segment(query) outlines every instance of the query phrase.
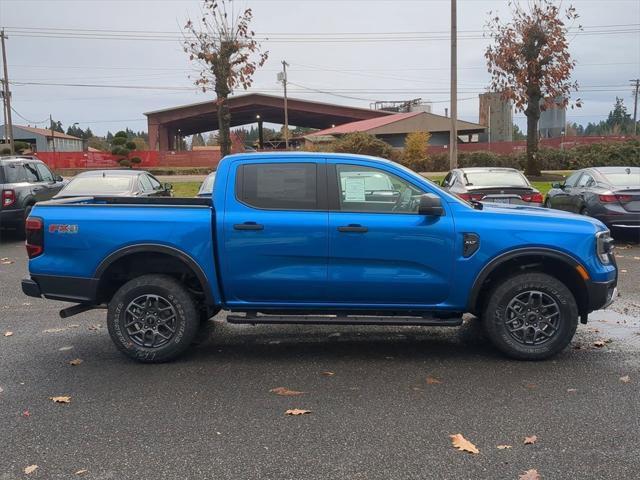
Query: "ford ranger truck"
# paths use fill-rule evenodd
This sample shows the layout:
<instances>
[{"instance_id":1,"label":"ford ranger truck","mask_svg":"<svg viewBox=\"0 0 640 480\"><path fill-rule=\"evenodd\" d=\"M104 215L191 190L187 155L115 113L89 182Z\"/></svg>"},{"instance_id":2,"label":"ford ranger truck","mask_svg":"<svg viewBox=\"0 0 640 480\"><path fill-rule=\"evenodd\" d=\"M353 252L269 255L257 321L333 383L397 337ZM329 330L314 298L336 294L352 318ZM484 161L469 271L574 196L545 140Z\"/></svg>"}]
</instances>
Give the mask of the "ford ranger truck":
<instances>
[{"instance_id":1,"label":"ford ranger truck","mask_svg":"<svg viewBox=\"0 0 640 480\"><path fill-rule=\"evenodd\" d=\"M318 324L460 326L464 312L479 318L490 341L505 354L516 359L539 360L555 355L569 345L579 322L585 323L590 312L608 306L616 295L617 273L609 231L599 220L558 211L519 205L495 205L462 201L406 167L382 159L348 154L260 153L228 156L219 163L211 198L143 198L87 197L46 201L34 206L26 223L30 276L21 283L26 295L76 303L60 312L63 317L94 308L108 308L107 323L111 339L124 354L143 362L165 362L183 353L193 341L201 323L225 309L227 322L250 324Z\"/></svg>"}]
</instances>

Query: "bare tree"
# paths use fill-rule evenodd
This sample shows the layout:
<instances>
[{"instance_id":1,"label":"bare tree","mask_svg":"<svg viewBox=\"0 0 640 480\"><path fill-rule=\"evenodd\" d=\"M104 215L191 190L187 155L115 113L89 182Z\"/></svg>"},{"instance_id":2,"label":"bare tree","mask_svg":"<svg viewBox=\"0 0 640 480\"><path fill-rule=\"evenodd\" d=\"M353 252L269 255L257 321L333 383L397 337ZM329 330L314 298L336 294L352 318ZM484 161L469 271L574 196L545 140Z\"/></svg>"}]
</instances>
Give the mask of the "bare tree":
<instances>
[{"instance_id":1,"label":"bare tree","mask_svg":"<svg viewBox=\"0 0 640 480\"><path fill-rule=\"evenodd\" d=\"M230 128L231 118L227 100L235 88L240 87L247 89L252 83L252 78L255 71L265 63L268 57L268 52L261 52L260 46L254 38L255 34L249 27L253 16L251 9L247 9L236 16L233 11L232 0L203 0L202 14L199 22L188 21L185 26L184 50L192 61L200 67L200 76L194 83L204 92L212 90L216 92L219 132L219 141L222 157L228 155L231 150Z\"/></svg>"},{"instance_id":2,"label":"bare tree","mask_svg":"<svg viewBox=\"0 0 640 480\"><path fill-rule=\"evenodd\" d=\"M568 31L565 21L574 22L578 17L575 7L570 6L563 12L549 0L530 0L526 11L517 1L509 1L513 18L505 23L497 16L490 18L487 25L493 44L488 47L485 53L488 69L491 76L490 89L502 93L503 97L513 101L517 110L524 111L527 121L527 162L526 173L530 175L540 175L540 169L537 157L538 145L538 122L542 111L555 105L565 108L569 103L569 93L578 89L577 82L571 82L571 75L576 62L571 59L567 37ZM581 99L576 99L574 106L581 106Z\"/></svg>"}]
</instances>

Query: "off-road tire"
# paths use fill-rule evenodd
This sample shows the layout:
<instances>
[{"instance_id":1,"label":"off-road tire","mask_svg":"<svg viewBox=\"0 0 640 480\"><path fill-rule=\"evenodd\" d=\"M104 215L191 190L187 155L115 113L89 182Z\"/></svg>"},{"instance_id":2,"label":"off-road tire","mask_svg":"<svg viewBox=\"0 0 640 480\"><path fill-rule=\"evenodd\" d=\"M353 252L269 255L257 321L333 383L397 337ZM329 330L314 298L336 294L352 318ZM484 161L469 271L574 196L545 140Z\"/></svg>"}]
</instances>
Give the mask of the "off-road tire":
<instances>
[{"instance_id":1,"label":"off-road tire","mask_svg":"<svg viewBox=\"0 0 640 480\"><path fill-rule=\"evenodd\" d=\"M175 359L189 347L195 338L200 324L200 316L192 297L185 287L168 275L150 274L138 277L129 281L118 290L109 303L107 321L109 333L117 348L128 357L143 363L159 363ZM164 306L169 309L169 314L173 314L172 324L174 332L166 343L156 346L140 345L140 339L135 335L131 335L126 322L131 322L132 315L127 309L138 299L147 295L161 298ZM164 329L164 334L169 335L168 330ZM160 322L156 328L160 328Z\"/></svg>"},{"instance_id":2,"label":"off-road tire","mask_svg":"<svg viewBox=\"0 0 640 480\"><path fill-rule=\"evenodd\" d=\"M534 272L516 274L500 282L490 293L489 299L483 313L483 326L490 341L502 352L512 358L522 360L543 360L555 355L567 347L571 341L576 331L579 314L576 302L571 292L561 281L547 274ZM521 332L512 333L506 325L514 310L507 311L509 305L518 305L512 302L520 295L524 295L529 292L538 292L550 301L554 301L558 311L557 329L543 344L525 344L513 337ZM535 324L548 325L545 321ZM510 326L519 326L517 321Z\"/></svg>"}]
</instances>

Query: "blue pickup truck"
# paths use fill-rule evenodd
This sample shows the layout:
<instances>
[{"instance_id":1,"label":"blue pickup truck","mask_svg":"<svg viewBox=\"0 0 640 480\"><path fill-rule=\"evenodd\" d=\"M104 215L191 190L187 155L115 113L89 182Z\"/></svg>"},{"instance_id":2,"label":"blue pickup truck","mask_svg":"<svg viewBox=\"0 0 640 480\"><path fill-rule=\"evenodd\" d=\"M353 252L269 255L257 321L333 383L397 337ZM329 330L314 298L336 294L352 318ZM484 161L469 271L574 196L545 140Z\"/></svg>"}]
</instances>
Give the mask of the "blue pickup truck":
<instances>
[{"instance_id":1,"label":"blue pickup truck","mask_svg":"<svg viewBox=\"0 0 640 480\"><path fill-rule=\"evenodd\" d=\"M384 159L346 154L262 153L227 156L219 165L211 199L88 197L55 200L36 204L26 223L30 278L22 281L24 294L77 303L61 311L62 317L106 306L108 330L116 346L127 355L142 362L169 361L184 352L192 342L201 324L223 309L229 311L226 320L233 323L288 323L459 326L466 311L479 317L490 341L508 356L519 359L540 360L558 353L570 343L579 320L585 323L590 312L606 307L616 295L617 272L609 232L601 222L587 217L535 207L485 204L463 201L407 168Z\"/></svg>"}]
</instances>

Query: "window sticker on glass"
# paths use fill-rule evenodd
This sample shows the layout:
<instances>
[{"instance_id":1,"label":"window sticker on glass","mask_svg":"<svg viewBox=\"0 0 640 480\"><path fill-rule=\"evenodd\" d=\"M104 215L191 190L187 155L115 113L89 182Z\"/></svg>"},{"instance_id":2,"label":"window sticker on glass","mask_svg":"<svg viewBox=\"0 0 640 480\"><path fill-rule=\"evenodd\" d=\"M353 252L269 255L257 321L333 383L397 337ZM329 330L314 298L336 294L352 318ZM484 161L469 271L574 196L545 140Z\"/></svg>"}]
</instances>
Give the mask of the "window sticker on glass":
<instances>
[{"instance_id":1,"label":"window sticker on glass","mask_svg":"<svg viewBox=\"0 0 640 480\"><path fill-rule=\"evenodd\" d=\"M365 177L346 177L345 184L345 201L361 202L365 202Z\"/></svg>"}]
</instances>

